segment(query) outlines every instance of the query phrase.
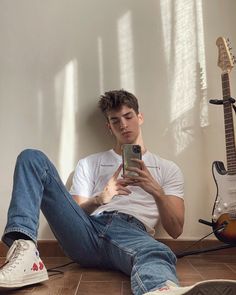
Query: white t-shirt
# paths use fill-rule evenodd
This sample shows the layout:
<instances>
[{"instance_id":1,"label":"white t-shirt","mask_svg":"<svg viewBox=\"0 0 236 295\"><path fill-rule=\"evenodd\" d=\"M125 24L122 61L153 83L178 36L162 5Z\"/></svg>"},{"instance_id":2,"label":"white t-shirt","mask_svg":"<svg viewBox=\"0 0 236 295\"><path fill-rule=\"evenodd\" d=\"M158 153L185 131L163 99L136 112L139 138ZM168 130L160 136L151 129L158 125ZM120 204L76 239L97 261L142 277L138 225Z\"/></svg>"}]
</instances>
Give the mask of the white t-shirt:
<instances>
[{"instance_id":1,"label":"white t-shirt","mask_svg":"<svg viewBox=\"0 0 236 295\"><path fill-rule=\"evenodd\" d=\"M102 192L107 183L122 162L122 157L116 153L112 149L107 151L91 155L79 161L76 167L70 192L73 195L78 195L84 197L92 197L97 195ZM112 211L116 210L123 213L129 214L135 217L143 223L150 234L154 234L154 228L159 220L159 212L155 201L153 197L141 188L134 186L127 187L133 192L128 195L117 195L113 197L110 203L101 206L92 213L92 215L96 215L104 211ZM150 172L155 179L163 189L166 195L172 195L183 198L183 176L178 166L173 162L164 159L148 151L141 157Z\"/></svg>"}]
</instances>

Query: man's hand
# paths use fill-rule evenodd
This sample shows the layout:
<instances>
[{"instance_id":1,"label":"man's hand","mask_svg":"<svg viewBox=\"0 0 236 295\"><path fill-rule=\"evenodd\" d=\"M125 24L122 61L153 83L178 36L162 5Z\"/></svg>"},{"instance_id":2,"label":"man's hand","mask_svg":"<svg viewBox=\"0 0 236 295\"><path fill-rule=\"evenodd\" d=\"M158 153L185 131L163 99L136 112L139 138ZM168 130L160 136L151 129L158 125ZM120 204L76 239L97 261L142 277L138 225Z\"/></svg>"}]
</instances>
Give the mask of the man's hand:
<instances>
[{"instance_id":1,"label":"man's hand","mask_svg":"<svg viewBox=\"0 0 236 295\"><path fill-rule=\"evenodd\" d=\"M144 161L137 159L132 159L132 161L137 162L140 164L141 169L140 169L136 167L128 167L127 170L135 172L139 175L135 176L123 176L126 180L130 182L131 185L141 187L143 190L152 195L158 194L159 196L164 195L164 191L154 178L153 178L151 174L144 163Z\"/></svg>"},{"instance_id":2,"label":"man's hand","mask_svg":"<svg viewBox=\"0 0 236 295\"><path fill-rule=\"evenodd\" d=\"M184 203L182 199L176 196L169 195L165 195L164 191L157 181L153 178L151 174L142 160L132 159L140 164L141 169L133 167L128 168L127 170L136 172L139 175L135 176L122 176L131 182L131 185L140 187L148 193L152 195L158 207L159 212L161 219L162 224L167 233L174 238L176 238L182 233L184 221Z\"/></svg>"},{"instance_id":3,"label":"man's hand","mask_svg":"<svg viewBox=\"0 0 236 295\"><path fill-rule=\"evenodd\" d=\"M132 181L128 179L118 179L120 171L121 171L122 167L122 165L120 165L111 178L108 182L101 194L98 197L100 203L105 204L109 203L114 196L117 195L129 195L131 192L126 186L133 182Z\"/></svg>"},{"instance_id":4,"label":"man's hand","mask_svg":"<svg viewBox=\"0 0 236 295\"><path fill-rule=\"evenodd\" d=\"M95 210L101 205L109 203L114 196L117 195L128 195L132 192L130 190L125 187L130 184L132 181L123 179L118 179L120 171L121 171L122 166L121 164L117 170L116 170L114 174L108 182L103 191L99 195L92 197L85 197L77 195L73 195L73 199L78 203L81 208L89 214L90 214Z\"/></svg>"}]
</instances>

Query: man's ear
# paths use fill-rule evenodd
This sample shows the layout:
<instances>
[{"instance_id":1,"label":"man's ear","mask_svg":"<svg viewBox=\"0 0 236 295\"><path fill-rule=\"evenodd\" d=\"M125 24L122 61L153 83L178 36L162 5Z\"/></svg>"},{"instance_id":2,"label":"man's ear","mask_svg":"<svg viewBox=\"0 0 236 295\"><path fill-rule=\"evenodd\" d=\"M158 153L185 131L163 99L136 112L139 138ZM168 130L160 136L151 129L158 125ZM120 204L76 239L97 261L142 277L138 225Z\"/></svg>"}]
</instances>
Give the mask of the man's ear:
<instances>
[{"instance_id":1,"label":"man's ear","mask_svg":"<svg viewBox=\"0 0 236 295\"><path fill-rule=\"evenodd\" d=\"M106 125L111 135L113 135L113 133L110 125L107 121Z\"/></svg>"},{"instance_id":2,"label":"man's ear","mask_svg":"<svg viewBox=\"0 0 236 295\"><path fill-rule=\"evenodd\" d=\"M142 125L144 121L144 118L143 113L138 113L139 125Z\"/></svg>"}]
</instances>

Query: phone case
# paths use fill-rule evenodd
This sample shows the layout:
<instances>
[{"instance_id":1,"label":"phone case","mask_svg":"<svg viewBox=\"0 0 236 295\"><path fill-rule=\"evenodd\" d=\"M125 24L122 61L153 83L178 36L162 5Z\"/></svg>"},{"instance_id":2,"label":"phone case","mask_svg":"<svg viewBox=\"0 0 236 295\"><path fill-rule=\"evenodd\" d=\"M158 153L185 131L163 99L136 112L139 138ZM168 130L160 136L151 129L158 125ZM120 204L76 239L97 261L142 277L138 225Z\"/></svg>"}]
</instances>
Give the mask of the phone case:
<instances>
[{"instance_id":1,"label":"phone case","mask_svg":"<svg viewBox=\"0 0 236 295\"><path fill-rule=\"evenodd\" d=\"M140 159L141 161L142 155L141 151L141 147L140 145L128 144L124 144L122 148L123 167L123 174L126 175L133 176L137 176L137 173L130 171L126 171L127 167L134 167L141 168L139 163L136 162L131 160L133 158Z\"/></svg>"}]
</instances>

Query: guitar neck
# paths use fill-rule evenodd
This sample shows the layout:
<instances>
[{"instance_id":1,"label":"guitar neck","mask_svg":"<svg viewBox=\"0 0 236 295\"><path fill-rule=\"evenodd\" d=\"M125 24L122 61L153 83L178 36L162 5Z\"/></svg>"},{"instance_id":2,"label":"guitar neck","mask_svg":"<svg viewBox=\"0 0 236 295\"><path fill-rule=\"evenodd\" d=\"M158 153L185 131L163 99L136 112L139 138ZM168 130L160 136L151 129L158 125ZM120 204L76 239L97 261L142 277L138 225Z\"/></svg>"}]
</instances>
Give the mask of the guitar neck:
<instances>
[{"instance_id":1,"label":"guitar neck","mask_svg":"<svg viewBox=\"0 0 236 295\"><path fill-rule=\"evenodd\" d=\"M230 92L230 88L229 73L223 73L221 76L222 80L223 102L224 117L225 131L226 148L227 166L228 174L232 175L236 174L236 154L235 143L234 128L232 110L232 105L229 99L230 99L231 95Z\"/></svg>"}]
</instances>

